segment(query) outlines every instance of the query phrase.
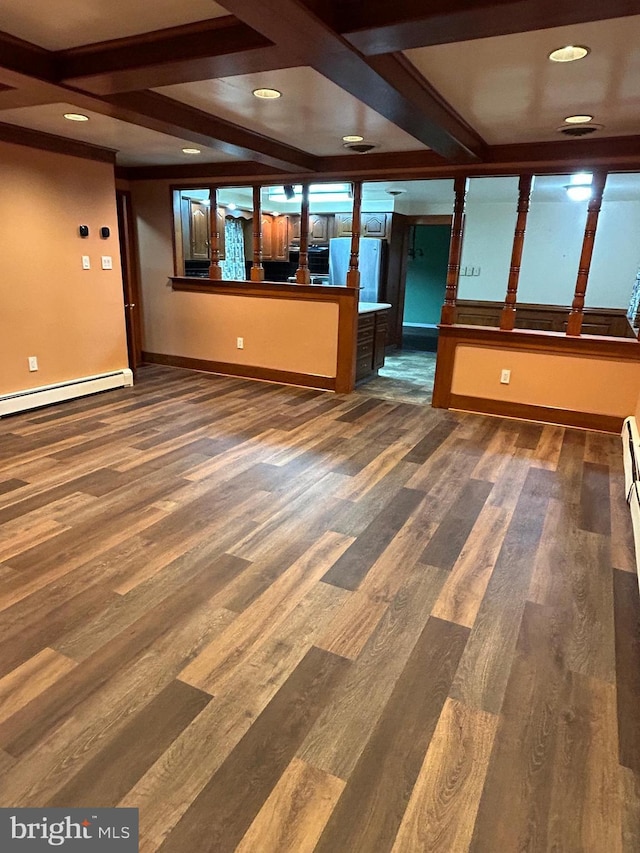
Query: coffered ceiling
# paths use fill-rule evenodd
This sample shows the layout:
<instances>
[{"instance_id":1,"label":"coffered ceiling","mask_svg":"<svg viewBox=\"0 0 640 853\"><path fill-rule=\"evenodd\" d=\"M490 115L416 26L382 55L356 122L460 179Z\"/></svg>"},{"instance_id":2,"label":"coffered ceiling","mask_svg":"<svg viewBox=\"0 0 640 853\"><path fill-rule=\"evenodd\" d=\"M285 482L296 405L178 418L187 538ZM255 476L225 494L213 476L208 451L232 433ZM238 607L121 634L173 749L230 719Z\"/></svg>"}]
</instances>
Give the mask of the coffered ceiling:
<instances>
[{"instance_id":1,"label":"coffered ceiling","mask_svg":"<svg viewBox=\"0 0 640 853\"><path fill-rule=\"evenodd\" d=\"M34 131L117 150L116 164L153 175L153 168L226 180L235 176L363 174L422 175L465 168L481 172L525 162L537 167L564 161L610 162L620 167L638 157L640 136L640 16L636 0L583 0L582 5L568 0L439 0L429 4L415 0L227 0L220 4L204 0L110 0L61 0L49 5L3 0L0 40L0 138L21 142L19 127L34 145ZM588 113L601 128L586 140L567 139L557 132L567 115ZM590 54L580 62L553 64L546 57L554 48L577 43L590 47ZM365 156L343 148L341 136L354 134L375 147ZM281 91L281 99L257 101L252 90L267 86ZM74 124L61 118L69 110L89 116L88 122ZM182 153L182 147L198 147L197 164Z\"/></svg>"}]
</instances>

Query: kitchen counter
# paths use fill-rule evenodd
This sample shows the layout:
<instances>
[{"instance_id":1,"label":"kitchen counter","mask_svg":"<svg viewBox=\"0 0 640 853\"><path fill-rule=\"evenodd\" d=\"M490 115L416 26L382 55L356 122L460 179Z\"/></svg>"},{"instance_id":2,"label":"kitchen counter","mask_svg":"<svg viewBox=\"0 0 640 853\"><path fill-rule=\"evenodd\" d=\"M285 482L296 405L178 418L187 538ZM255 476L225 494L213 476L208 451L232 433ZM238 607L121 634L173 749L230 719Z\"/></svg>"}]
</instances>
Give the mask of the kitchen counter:
<instances>
[{"instance_id":1,"label":"kitchen counter","mask_svg":"<svg viewBox=\"0 0 640 853\"><path fill-rule=\"evenodd\" d=\"M363 314L372 313L392 308L392 305L388 303L359 302L358 307L358 313L362 315Z\"/></svg>"},{"instance_id":2,"label":"kitchen counter","mask_svg":"<svg viewBox=\"0 0 640 853\"><path fill-rule=\"evenodd\" d=\"M384 365L387 330L387 311L392 306L388 303L359 302L359 307L356 364L356 383L377 374L380 367Z\"/></svg>"}]
</instances>

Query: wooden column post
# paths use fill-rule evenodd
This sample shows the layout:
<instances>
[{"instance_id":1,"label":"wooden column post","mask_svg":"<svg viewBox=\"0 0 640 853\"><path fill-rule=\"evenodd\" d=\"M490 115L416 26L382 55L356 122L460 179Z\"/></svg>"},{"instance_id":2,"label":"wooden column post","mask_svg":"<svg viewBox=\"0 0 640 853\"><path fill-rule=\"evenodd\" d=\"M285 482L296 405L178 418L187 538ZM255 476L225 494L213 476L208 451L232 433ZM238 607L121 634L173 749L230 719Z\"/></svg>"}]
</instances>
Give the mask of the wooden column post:
<instances>
[{"instance_id":1,"label":"wooden column post","mask_svg":"<svg viewBox=\"0 0 640 853\"><path fill-rule=\"evenodd\" d=\"M209 189L210 202L209 207L209 231L210 253L209 279L218 280L222 280L222 270L220 264L219 242L217 206L217 188L212 186Z\"/></svg>"},{"instance_id":2,"label":"wooden column post","mask_svg":"<svg viewBox=\"0 0 640 853\"><path fill-rule=\"evenodd\" d=\"M467 185L467 178L463 176L457 176L454 180L454 205L446 285L445 299L441 314L441 324L446 325L454 324L459 277L464 223L464 214Z\"/></svg>"},{"instance_id":3,"label":"wooden column post","mask_svg":"<svg viewBox=\"0 0 640 853\"><path fill-rule=\"evenodd\" d=\"M257 282L263 281L265 275L262 260L262 221L261 198L261 186L253 186L253 263L250 272L250 280Z\"/></svg>"},{"instance_id":4,"label":"wooden column post","mask_svg":"<svg viewBox=\"0 0 640 853\"><path fill-rule=\"evenodd\" d=\"M511 261L505 303L501 313L500 330L513 330L515 325L517 291L520 272L526 225L529 208L533 177L529 175L521 175L519 182L519 193L517 207L517 217L512 250Z\"/></svg>"},{"instance_id":5,"label":"wooden column post","mask_svg":"<svg viewBox=\"0 0 640 853\"><path fill-rule=\"evenodd\" d=\"M296 282L300 284L310 284L310 274L308 264L309 221L309 184L305 182L302 186L302 198L300 228L299 266L296 272Z\"/></svg>"},{"instance_id":6,"label":"wooden column post","mask_svg":"<svg viewBox=\"0 0 640 853\"><path fill-rule=\"evenodd\" d=\"M359 255L359 250L361 227L361 214L362 182L358 181L353 183L353 194L352 237L350 258L346 281L346 286L356 288L360 288Z\"/></svg>"},{"instance_id":7,"label":"wooden column post","mask_svg":"<svg viewBox=\"0 0 640 853\"><path fill-rule=\"evenodd\" d=\"M598 220L607 173L603 171L594 173L592 184L592 195L588 205L588 211L574 297L568 320L566 334L572 336L580 336L584 313L585 298Z\"/></svg>"}]
</instances>

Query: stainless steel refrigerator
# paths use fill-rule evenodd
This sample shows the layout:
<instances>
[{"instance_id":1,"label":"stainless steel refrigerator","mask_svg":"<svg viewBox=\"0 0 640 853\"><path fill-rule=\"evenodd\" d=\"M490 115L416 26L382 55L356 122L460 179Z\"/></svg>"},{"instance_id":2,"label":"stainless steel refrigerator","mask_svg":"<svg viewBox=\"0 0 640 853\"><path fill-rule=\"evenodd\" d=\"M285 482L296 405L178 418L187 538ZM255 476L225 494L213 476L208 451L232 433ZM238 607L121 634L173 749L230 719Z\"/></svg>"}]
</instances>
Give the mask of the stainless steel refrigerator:
<instances>
[{"instance_id":1,"label":"stainless steel refrigerator","mask_svg":"<svg viewBox=\"0 0 640 853\"><path fill-rule=\"evenodd\" d=\"M359 252L360 290L359 298L361 302L378 302L379 298L382 269L383 241L377 238L361 238ZM345 286L349 265L351 246L351 237L334 238L329 241L329 285Z\"/></svg>"}]
</instances>

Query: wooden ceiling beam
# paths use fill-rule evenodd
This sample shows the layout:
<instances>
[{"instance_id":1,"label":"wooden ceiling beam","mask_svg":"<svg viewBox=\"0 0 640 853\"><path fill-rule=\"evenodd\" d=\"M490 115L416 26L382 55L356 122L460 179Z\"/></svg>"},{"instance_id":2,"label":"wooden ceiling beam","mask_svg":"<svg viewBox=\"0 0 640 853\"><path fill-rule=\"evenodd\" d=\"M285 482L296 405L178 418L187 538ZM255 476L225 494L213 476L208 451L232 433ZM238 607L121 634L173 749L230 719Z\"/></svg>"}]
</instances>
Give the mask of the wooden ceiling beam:
<instances>
[{"instance_id":1,"label":"wooden ceiling beam","mask_svg":"<svg viewBox=\"0 0 640 853\"><path fill-rule=\"evenodd\" d=\"M369 0L366 4L344 0L340 4L341 35L353 46L367 56L435 45L577 24L638 14L638 0L584 0L580 3L569 0L441 0L426 3L422 0ZM336 8L327 9L326 20L336 20Z\"/></svg>"},{"instance_id":2,"label":"wooden ceiling beam","mask_svg":"<svg viewBox=\"0 0 640 853\"><path fill-rule=\"evenodd\" d=\"M578 170L600 167L614 171L640 171L640 135L613 138L564 140L556 142L534 143L522 143L489 147L486 162L462 165L451 164L431 151L417 151L358 155L348 154L318 158L314 181L359 179L370 180L410 180L452 178L459 174L483 176L517 175L523 172L538 174L564 174ZM189 180L195 187L206 178L213 178L221 185L260 182L264 184L297 183L309 178L303 174L266 170L255 163L237 162L230 167L224 164L204 164L200 165L133 167L121 169L120 175L130 180L155 179Z\"/></svg>"},{"instance_id":3,"label":"wooden ceiling beam","mask_svg":"<svg viewBox=\"0 0 640 853\"><path fill-rule=\"evenodd\" d=\"M154 92L134 92L105 96L99 100L104 106L101 111L130 122L174 136L181 137L236 157L257 162L280 170L310 172L315 170L317 158L305 152L256 133Z\"/></svg>"},{"instance_id":4,"label":"wooden ceiling beam","mask_svg":"<svg viewBox=\"0 0 640 853\"><path fill-rule=\"evenodd\" d=\"M235 157L260 163L264 166L286 171L313 172L318 158L300 150L228 122L153 92L138 92L99 96L56 82L57 62L53 60L54 55L35 46L0 33L0 86L5 87L0 92L0 110L21 106L32 106L49 103L67 103L81 109L105 115L181 139L185 138Z\"/></svg>"},{"instance_id":5,"label":"wooden ceiling beam","mask_svg":"<svg viewBox=\"0 0 640 853\"><path fill-rule=\"evenodd\" d=\"M433 91L416 70L392 56L371 63L350 45L311 9L298 0L225 0L225 7L257 32L288 51L297 64L311 66L337 85L433 150L450 160L469 162L482 158L485 145L482 139Z\"/></svg>"},{"instance_id":6,"label":"wooden ceiling beam","mask_svg":"<svg viewBox=\"0 0 640 853\"><path fill-rule=\"evenodd\" d=\"M274 46L272 42L232 16L205 21L62 51L55 55L61 82L99 95L156 88L164 86L290 67L288 52Z\"/></svg>"}]
</instances>

